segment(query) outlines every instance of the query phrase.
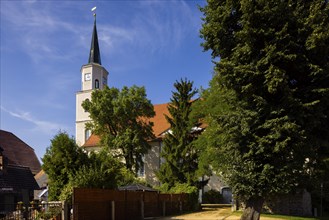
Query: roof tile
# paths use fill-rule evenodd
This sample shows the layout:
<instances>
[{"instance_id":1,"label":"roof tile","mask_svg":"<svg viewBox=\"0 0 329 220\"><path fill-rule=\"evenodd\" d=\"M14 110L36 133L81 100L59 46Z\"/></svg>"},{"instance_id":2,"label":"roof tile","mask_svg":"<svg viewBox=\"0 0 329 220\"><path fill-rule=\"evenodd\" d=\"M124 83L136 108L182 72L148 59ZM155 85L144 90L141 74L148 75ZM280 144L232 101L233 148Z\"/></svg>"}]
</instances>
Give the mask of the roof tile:
<instances>
[{"instance_id":1,"label":"roof tile","mask_svg":"<svg viewBox=\"0 0 329 220\"><path fill-rule=\"evenodd\" d=\"M39 189L39 187L31 171L28 167L25 167L13 165L7 165L6 168L6 172L1 174L0 177L0 193L3 191L8 191L6 190L11 189L15 192L21 192L22 189L34 190Z\"/></svg>"},{"instance_id":2,"label":"roof tile","mask_svg":"<svg viewBox=\"0 0 329 220\"><path fill-rule=\"evenodd\" d=\"M161 133L162 134L170 128L170 124L167 121L165 117L165 115L169 115L168 107L169 103L163 103L165 104L160 104L154 105L155 116L149 120L154 124L152 128L153 129L153 133L155 136L157 138L161 137ZM87 140L83 146L84 147L88 148L97 146L99 144L100 140L99 136L92 134L88 140Z\"/></svg>"},{"instance_id":3,"label":"roof tile","mask_svg":"<svg viewBox=\"0 0 329 220\"><path fill-rule=\"evenodd\" d=\"M13 165L29 167L34 175L37 173L41 170L41 166L39 161L35 153L33 148L32 148L16 136L13 133L2 130L0 130L0 145L3 150L3 155L7 157L8 159L8 164L12 164Z\"/></svg>"}]
</instances>

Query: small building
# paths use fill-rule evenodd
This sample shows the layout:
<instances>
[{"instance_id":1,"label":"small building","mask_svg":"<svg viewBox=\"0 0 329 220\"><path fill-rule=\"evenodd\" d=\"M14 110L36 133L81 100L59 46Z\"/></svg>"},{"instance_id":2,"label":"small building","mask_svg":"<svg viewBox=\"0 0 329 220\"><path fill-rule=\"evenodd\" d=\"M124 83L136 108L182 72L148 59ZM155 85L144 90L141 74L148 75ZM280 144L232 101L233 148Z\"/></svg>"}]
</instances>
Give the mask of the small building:
<instances>
[{"instance_id":1,"label":"small building","mask_svg":"<svg viewBox=\"0 0 329 220\"><path fill-rule=\"evenodd\" d=\"M34 199L37 200L44 201L48 201L48 175L44 172L46 171L42 170L34 176L35 179L40 188L39 190L35 190L34 193Z\"/></svg>"},{"instance_id":2,"label":"small building","mask_svg":"<svg viewBox=\"0 0 329 220\"><path fill-rule=\"evenodd\" d=\"M14 134L8 131L0 130L0 214L1 214L15 210L17 202L23 202L26 204L33 200L33 191L39 189L39 187L34 177L41 169L41 165L35 153L33 148L28 145Z\"/></svg>"},{"instance_id":3,"label":"small building","mask_svg":"<svg viewBox=\"0 0 329 220\"><path fill-rule=\"evenodd\" d=\"M25 204L28 204L33 198L33 194L34 190L39 189L39 187L35 180L33 175L29 167L20 166L13 164L8 164L8 158L4 155L4 151L0 146L0 214L4 214L8 212L14 211L16 208L16 204L21 201Z\"/></svg>"}]
</instances>

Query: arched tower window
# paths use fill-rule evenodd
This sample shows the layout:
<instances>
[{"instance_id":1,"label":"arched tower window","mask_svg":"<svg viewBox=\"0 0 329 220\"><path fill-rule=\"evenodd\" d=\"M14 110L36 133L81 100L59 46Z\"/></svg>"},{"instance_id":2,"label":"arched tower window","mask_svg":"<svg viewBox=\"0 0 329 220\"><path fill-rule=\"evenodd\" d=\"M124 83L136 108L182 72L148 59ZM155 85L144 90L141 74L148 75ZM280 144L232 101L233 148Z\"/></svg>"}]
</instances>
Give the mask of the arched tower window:
<instances>
[{"instance_id":1,"label":"arched tower window","mask_svg":"<svg viewBox=\"0 0 329 220\"><path fill-rule=\"evenodd\" d=\"M85 132L85 141L87 141L91 135L91 131L88 129L86 129Z\"/></svg>"},{"instance_id":2,"label":"arched tower window","mask_svg":"<svg viewBox=\"0 0 329 220\"><path fill-rule=\"evenodd\" d=\"M99 89L99 80L97 78L95 81L95 89Z\"/></svg>"}]
</instances>

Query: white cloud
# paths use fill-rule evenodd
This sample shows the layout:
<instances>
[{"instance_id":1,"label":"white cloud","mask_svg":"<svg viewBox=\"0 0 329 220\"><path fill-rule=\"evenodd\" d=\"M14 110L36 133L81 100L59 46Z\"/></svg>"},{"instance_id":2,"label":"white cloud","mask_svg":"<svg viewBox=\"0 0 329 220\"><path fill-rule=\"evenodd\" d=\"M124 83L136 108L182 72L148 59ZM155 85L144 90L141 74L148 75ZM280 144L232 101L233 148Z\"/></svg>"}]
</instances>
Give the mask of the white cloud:
<instances>
[{"instance_id":1,"label":"white cloud","mask_svg":"<svg viewBox=\"0 0 329 220\"><path fill-rule=\"evenodd\" d=\"M158 52L162 53L166 51L175 51L189 35L193 31L196 24L193 20L193 15L190 7L183 1L140 1L140 12L135 14L133 21L133 29L135 33L135 40L137 44L150 50L154 53Z\"/></svg>"},{"instance_id":2,"label":"white cloud","mask_svg":"<svg viewBox=\"0 0 329 220\"><path fill-rule=\"evenodd\" d=\"M102 41L107 45L115 47L115 46L139 48L143 48L151 52L164 52L164 50L170 50L180 46L183 40L188 37L190 32L197 30L198 20L196 21L190 6L183 1L137 1L134 5L134 13L130 14L130 16L122 16L121 24L113 25L107 25L102 22L98 27L100 39Z\"/></svg>"},{"instance_id":3,"label":"white cloud","mask_svg":"<svg viewBox=\"0 0 329 220\"><path fill-rule=\"evenodd\" d=\"M39 120L37 119L28 112L20 111L15 112L7 109L2 106L0 106L1 110L9 114L14 117L33 124L34 126L33 130L39 132L43 133L48 135L53 134L59 131L60 130L68 130L68 128L66 126L56 123L48 121Z\"/></svg>"},{"instance_id":4,"label":"white cloud","mask_svg":"<svg viewBox=\"0 0 329 220\"><path fill-rule=\"evenodd\" d=\"M51 10L51 8L47 2L35 2L34 4L21 1L7 1L1 4L3 4L1 8L1 15L2 23L7 31L7 33L11 35L10 43L2 46L10 47L14 44L19 44L19 48L28 55L29 55L34 62L39 63L47 59L50 60L67 60L79 53L75 50L69 50L78 43L72 39L76 38L79 39L76 35L80 35L83 30L69 21L64 20L62 14L56 14L57 11ZM63 47L66 47L64 54L63 51Z\"/></svg>"},{"instance_id":5,"label":"white cloud","mask_svg":"<svg viewBox=\"0 0 329 220\"><path fill-rule=\"evenodd\" d=\"M183 1L139 1L132 3L124 3L133 8L133 12L128 16L123 16L122 13L117 12L117 16L121 23L113 23L102 20L98 21L98 32L101 43L101 49L102 53L127 53L138 52L145 54L153 55L159 53L168 53L175 52L180 46L196 28L197 24L190 5ZM1 10L1 16L8 28L12 28L14 34L25 53L29 55L34 62L39 63L46 59L57 60L68 60L81 55L81 48L89 48L90 43L91 27L87 26L82 23L74 23L74 21L66 18L67 13L77 13L79 8L83 3L72 2L58 8L50 7L54 2L35 2L34 4L14 1L5 3Z\"/></svg>"}]
</instances>

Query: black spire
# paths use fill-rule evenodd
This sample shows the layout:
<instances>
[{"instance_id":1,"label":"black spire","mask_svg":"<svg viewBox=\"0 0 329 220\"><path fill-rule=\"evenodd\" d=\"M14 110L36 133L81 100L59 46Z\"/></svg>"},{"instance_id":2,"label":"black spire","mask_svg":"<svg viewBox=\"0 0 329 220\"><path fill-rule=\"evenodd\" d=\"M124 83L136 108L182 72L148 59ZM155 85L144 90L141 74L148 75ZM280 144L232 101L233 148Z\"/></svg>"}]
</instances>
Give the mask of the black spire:
<instances>
[{"instance_id":1,"label":"black spire","mask_svg":"<svg viewBox=\"0 0 329 220\"><path fill-rule=\"evenodd\" d=\"M92 38L90 52L89 59L88 63L97 63L101 65L101 60L99 46L98 42L98 38L96 24L96 14L94 14L95 19L94 20L94 24Z\"/></svg>"}]
</instances>

